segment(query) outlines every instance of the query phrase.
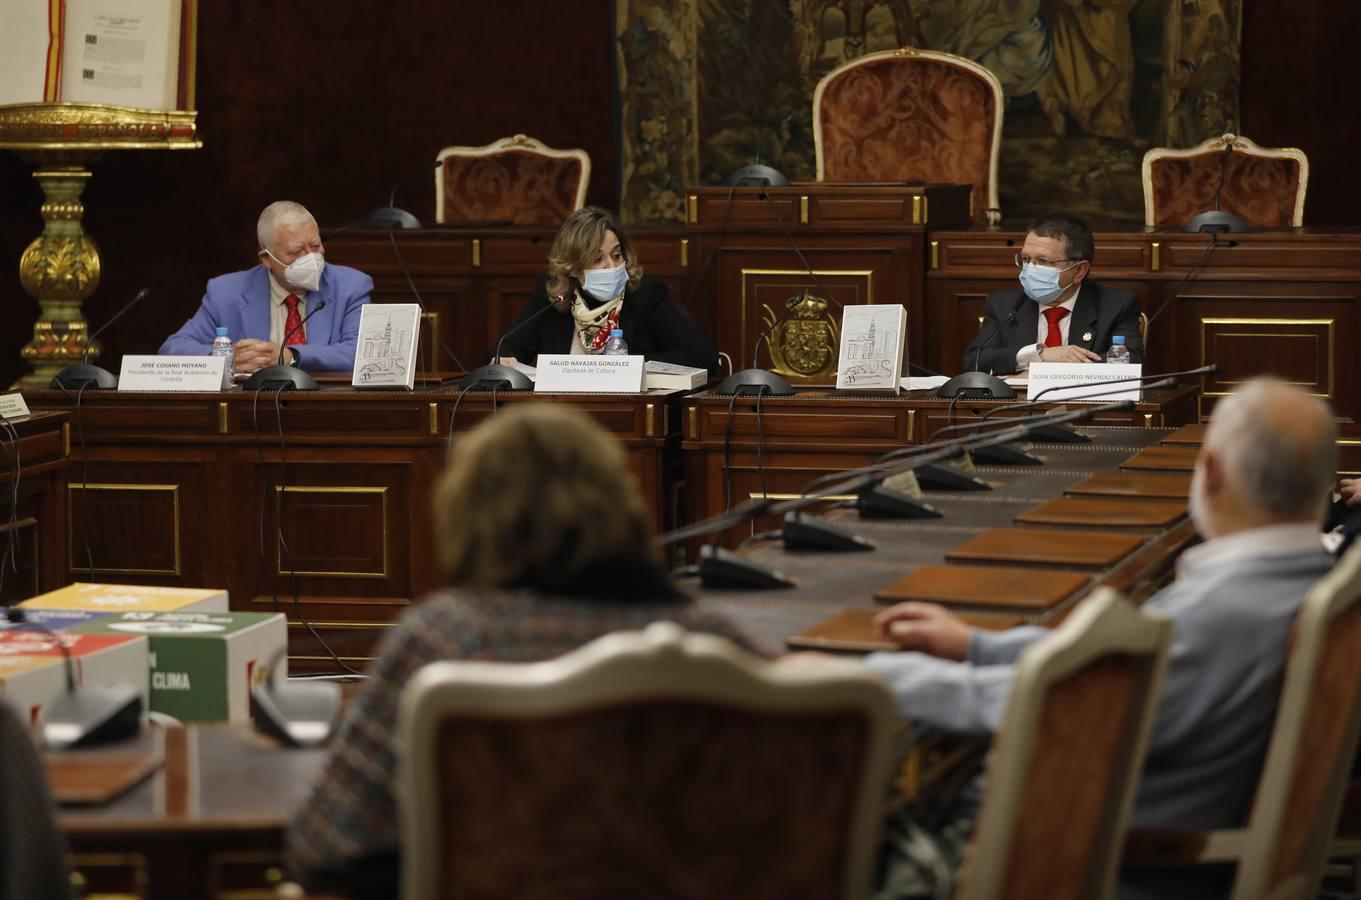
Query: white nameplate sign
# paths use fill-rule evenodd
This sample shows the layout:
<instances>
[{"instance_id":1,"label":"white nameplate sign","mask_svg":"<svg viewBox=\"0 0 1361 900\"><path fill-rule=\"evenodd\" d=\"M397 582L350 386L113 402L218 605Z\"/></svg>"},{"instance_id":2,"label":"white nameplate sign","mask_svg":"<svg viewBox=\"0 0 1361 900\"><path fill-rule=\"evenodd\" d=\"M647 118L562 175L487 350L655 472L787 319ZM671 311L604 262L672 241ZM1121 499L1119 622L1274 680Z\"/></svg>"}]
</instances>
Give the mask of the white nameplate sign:
<instances>
[{"instance_id":1,"label":"white nameplate sign","mask_svg":"<svg viewBox=\"0 0 1361 900\"><path fill-rule=\"evenodd\" d=\"M7 419L26 417L30 415L30 411L22 395L16 392L0 396L0 417Z\"/></svg>"},{"instance_id":2,"label":"white nameplate sign","mask_svg":"<svg viewBox=\"0 0 1361 900\"><path fill-rule=\"evenodd\" d=\"M644 357L640 355L621 356L587 355L551 355L539 354L534 391L542 392L642 393L644 378Z\"/></svg>"},{"instance_id":3,"label":"white nameplate sign","mask_svg":"<svg viewBox=\"0 0 1361 900\"><path fill-rule=\"evenodd\" d=\"M1042 402L1092 401L1099 402L1128 399L1141 400L1141 384L1135 380L1142 375L1142 366L1138 364L1080 363L1048 363L1036 362L1029 366L1027 390L1027 399L1038 399ZM1098 383L1110 381L1121 381L1102 388Z\"/></svg>"},{"instance_id":4,"label":"white nameplate sign","mask_svg":"<svg viewBox=\"0 0 1361 900\"><path fill-rule=\"evenodd\" d=\"M190 356L124 355L118 385L118 391L149 391L168 392L173 391L216 392L221 391L225 356Z\"/></svg>"}]
</instances>

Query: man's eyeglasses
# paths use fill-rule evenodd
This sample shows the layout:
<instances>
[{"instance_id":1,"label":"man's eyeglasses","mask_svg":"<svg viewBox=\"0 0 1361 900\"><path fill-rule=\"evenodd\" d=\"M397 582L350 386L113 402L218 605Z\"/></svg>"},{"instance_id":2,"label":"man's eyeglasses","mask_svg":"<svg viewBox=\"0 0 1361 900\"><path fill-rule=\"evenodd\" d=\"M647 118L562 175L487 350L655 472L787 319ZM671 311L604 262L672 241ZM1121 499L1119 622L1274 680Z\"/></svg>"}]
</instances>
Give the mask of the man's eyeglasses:
<instances>
[{"instance_id":1,"label":"man's eyeglasses","mask_svg":"<svg viewBox=\"0 0 1361 900\"><path fill-rule=\"evenodd\" d=\"M1018 269L1027 264L1033 264L1042 266L1057 267L1062 267L1062 264L1082 261L1083 260L1069 258L1061 259L1052 259L1041 257L1032 257L1017 253L1014 257L1015 264Z\"/></svg>"}]
</instances>

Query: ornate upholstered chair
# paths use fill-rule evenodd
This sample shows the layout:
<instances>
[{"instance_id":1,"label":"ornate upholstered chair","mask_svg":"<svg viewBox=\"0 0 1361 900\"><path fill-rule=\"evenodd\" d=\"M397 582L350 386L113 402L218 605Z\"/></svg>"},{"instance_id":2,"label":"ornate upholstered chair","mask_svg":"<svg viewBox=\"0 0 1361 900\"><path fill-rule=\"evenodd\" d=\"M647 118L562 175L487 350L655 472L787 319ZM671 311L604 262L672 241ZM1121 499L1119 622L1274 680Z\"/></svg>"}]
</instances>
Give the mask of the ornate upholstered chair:
<instances>
[{"instance_id":1,"label":"ornate upholstered chair","mask_svg":"<svg viewBox=\"0 0 1361 900\"><path fill-rule=\"evenodd\" d=\"M1254 803L1246 829L1205 832L1165 830L1132 831L1126 849L1126 864L1237 863L1232 899L1269 898L1312 898L1317 896L1326 853L1346 852L1336 844L1330 845L1356 749L1361 721L1361 545L1356 546L1306 595L1293 631L1280 701Z\"/></svg>"},{"instance_id":2,"label":"ornate upholstered chair","mask_svg":"<svg viewBox=\"0 0 1361 900\"><path fill-rule=\"evenodd\" d=\"M1104 588L1082 603L1054 633L1028 647L1018 661L1015 682L988 761L982 803L966 856L956 900L1043 898L1047 900L1099 900L1112 894L1126 823L1143 761L1172 637L1172 623L1140 612L1116 592Z\"/></svg>"},{"instance_id":3,"label":"ornate upholstered chair","mask_svg":"<svg viewBox=\"0 0 1361 900\"><path fill-rule=\"evenodd\" d=\"M1301 150L1264 148L1243 137L1225 134L1188 149L1153 148L1146 153L1141 167L1147 227L1180 227L1197 214L1213 208L1218 193L1221 209L1236 215L1252 226L1267 228L1301 226L1309 176L1308 158Z\"/></svg>"},{"instance_id":4,"label":"ornate upholstered chair","mask_svg":"<svg viewBox=\"0 0 1361 900\"><path fill-rule=\"evenodd\" d=\"M1002 218L998 200L997 170L1003 119L1003 93L999 80L983 66L950 53L910 49L873 53L851 60L820 79L813 96L813 122L818 180L871 182L898 181L972 184L973 222L995 224Z\"/></svg>"},{"instance_id":5,"label":"ornate upholstered chair","mask_svg":"<svg viewBox=\"0 0 1361 900\"><path fill-rule=\"evenodd\" d=\"M437 222L501 222L513 224L558 225L572 212L584 205L590 170L590 156L581 149L554 149L521 133L481 147L450 146L441 150L436 159L444 164L435 171Z\"/></svg>"},{"instance_id":6,"label":"ornate upholstered chair","mask_svg":"<svg viewBox=\"0 0 1361 900\"><path fill-rule=\"evenodd\" d=\"M855 663L796 668L757 660L718 637L686 633L673 623L659 623L642 632L611 634L555 661L526 665L467 662L437 662L418 673L404 693L399 721L403 864L402 896L407 900L456 897L472 900L513 896L576 898L665 896L674 900L774 900L797 896L862 900L869 895L872 863L886 799L896 713L885 685Z\"/></svg>"}]
</instances>

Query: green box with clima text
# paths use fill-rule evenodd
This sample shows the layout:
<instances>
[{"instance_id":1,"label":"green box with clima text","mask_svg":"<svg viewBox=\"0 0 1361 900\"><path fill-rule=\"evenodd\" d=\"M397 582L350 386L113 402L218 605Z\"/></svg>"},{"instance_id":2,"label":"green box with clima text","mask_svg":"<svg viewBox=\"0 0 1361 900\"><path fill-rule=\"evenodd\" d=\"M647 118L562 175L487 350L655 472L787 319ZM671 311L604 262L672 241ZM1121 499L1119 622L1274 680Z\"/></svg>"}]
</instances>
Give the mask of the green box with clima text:
<instances>
[{"instance_id":1,"label":"green box with clima text","mask_svg":"<svg viewBox=\"0 0 1361 900\"><path fill-rule=\"evenodd\" d=\"M106 616L71 628L72 632L148 637L150 655L150 710L186 722L245 722L251 717L250 688L271 677L266 668L272 662L281 669L276 678L286 677L287 656L282 651L288 639L284 614L274 613L161 612L136 611Z\"/></svg>"}]
</instances>

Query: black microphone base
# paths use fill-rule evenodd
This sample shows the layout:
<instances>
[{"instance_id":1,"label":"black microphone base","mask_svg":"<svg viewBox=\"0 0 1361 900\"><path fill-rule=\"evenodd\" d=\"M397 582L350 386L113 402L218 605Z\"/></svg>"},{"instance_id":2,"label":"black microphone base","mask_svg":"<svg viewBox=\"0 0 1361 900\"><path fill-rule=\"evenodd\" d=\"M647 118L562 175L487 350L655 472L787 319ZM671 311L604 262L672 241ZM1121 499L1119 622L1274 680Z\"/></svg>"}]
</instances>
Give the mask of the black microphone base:
<instances>
[{"instance_id":1,"label":"black microphone base","mask_svg":"<svg viewBox=\"0 0 1361 900\"><path fill-rule=\"evenodd\" d=\"M1065 425L1056 425L1040 424L1031 427L1030 437L1035 441L1042 443L1078 443L1091 442L1092 438Z\"/></svg>"},{"instance_id":2,"label":"black microphone base","mask_svg":"<svg viewBox=\"0 0 1361 900\"><path fill-rule=\"evenodd\" d=\"M826 523L802 516L796 512L790 512L785 514L781 533L786 550L814 550L838 552L870 551L875 549L875 544L867 538L844 531Z\"/></svg>"},{"instance_id":3,"label":"black microphone base","mask_svg":"<svg viewBox=\"0 0 1361 900\"><path fill-rule=\"evenodd\" d=\"M254 710L254 722L256 729L290 746L299 747L319 747L328 741L338 720L342 707L342 695L338 685L331 683L282 683L255 685L251 693Z\"/></svg>"},{"instance_id":4,"label":"black microphone base","mask_svg":"<svg viewBox=\"0 0 1361 900\"><path fill-rule=\"evenodd\" d=\"M310 374L296 367L281 365L273 365L257 371L244 383L244 388L249 391L264 390L292 390L313 391L318 390L318 383Z\"/></svg>"},{"instance_id":5,"label":"black microphone base","mask_svg":"<svg viewBox=\"0 0 1361 900\"><path fill-rule=\"evenodd\" d=\"M110 372L100 367L82 363L67 365L55 375L50 384L51 389L75 390L84 389L112 390L117 388L117 378Z\"/></svg>"},{"instance_id":6,"label":"black microphone base","mask_svg":"<svg viewBox=\"0 0 1361 900\"><path fill-rule=\"evenodd\" d=\"M395 207L381 207L366 213L359 223L361 227L379 229L420 229L423 225L411 212Z\"/></svg>"},{"instance_id":7,"label":"black microphone base","mask_svg":"<svg viewBox=\"0 0 1361 900\"><path fill-rule=\"evenodd\" d=\"M142 707L141 693L133 687L121 685L100 687L86 686L62 693L51 701L44 712L43 735L45 745L50 749L58 750L116 740L136 734L140 727Z\"/></svg>"},{"instance_id":8,"label":"black microphone base","mask_svg":"<svg viewBox=\"0 0 1361 900\"><path fill-rule=\"evenodd\" d=\"M988 491L992 489L986 482L974 476L969 475L951 466L943 464L923 464L913 470L919 482L926 488L945 491Z\"/></svg>"},{"instance_id":9,"label":"black microphone base","mask_svg":"<svg viewBox=\"0 0 1361 900\"><path fill-rule=\"evenodd\" d=\"M974 448L970 452L977 460L994 465L1012 465L1035 466L1043 465L1043 460L1015 446L1006 444Z\"/></svg>"},{"instance_id":10,"label":"black microphone base","mask_svg":"<svg viewBox=\"0 0 1361 900\"><path fill-rule=\"evenodd\" d=\"M460 383L460 387L467 390L530 391L534 390L534 383L522 372L512 367L496 364L480 366L464 377Z\"/></svg>"},{"instance_id":11,"label":"black microphone base","mask_svg":"<svg viewBox=\"0 0 1361 900\"><path fill-rule=\"evenodd\" d=\"M938 389L937 396L943 398L952 398L957 396L970 399L1014 399L1017 395L1016 391L999 378L983 372L966 372L952 378Z\"/></svg>"},{"instance_id":12,"label":"black microphone base","mask_svg":"<svg viewBox=\"0 0 1361 900\"><path fill-rule=\"evenodd\" d=\"M1183 231L1191 233L1248 233L1254 230L1246 222L1237 216L1224 210L1212 209L1193 216L1183 227Z\"/></svg>"},{"instance_id":13,"label":"black microphone base","mask_svg":"<svg viewBox=\"0 0 1361 900\"><path fill-rule=\"evenodd\" d=\"M777 571L752 562L730 551L709 545L701 547L698 571L702 586L708 588L772 589L791 588L795 586L793 581Z\"/></svg>"},{"instance_id":14,"label":"black microphone base","mask_svg":"<svg viewBox=\"0 0 1361 900\"><path fill-rule=\"evenodd\" d=\"M790 396L796 392L787 379L775 373L760 369L751 368L739 371L725 379L711 392L718 395L754 395L760 393L771 396Z\"/></svg>"},{"instance_id":15,"label":"black microphone base","mask_svg":"<svg viewBox=\"0 0 1361 900\"><path fill-rule=\"evenodd\" d=\"M944 515L937 509L926 502L910 495L880 484L859 492L855 504L862 518L903 518L907 519L940 518Z\"/></svg>"}]
</instances>

